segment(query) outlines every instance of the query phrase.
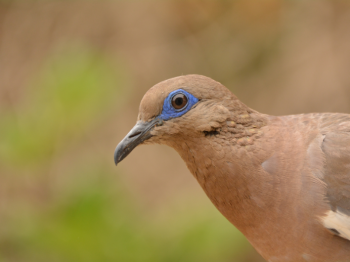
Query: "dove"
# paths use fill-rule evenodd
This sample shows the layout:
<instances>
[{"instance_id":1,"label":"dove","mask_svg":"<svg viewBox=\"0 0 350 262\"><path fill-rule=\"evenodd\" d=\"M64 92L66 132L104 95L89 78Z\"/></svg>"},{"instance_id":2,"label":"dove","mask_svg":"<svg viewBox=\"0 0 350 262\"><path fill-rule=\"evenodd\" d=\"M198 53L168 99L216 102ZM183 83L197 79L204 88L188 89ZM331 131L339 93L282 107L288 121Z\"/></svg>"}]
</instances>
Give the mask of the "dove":
<instances>
[{"instance_id":1,"label":"dove","mask_svg":"<svg viewBox=\"0 0 350 262\"><path fill-rule=\"evenodd\" d=\"M141 144L161 144L169 146L176 150L213 204L235 227L241 231L257 251L269 262L278 261L343 262L350 261L350 115L338 113L316 113L281 116L273 116L257 112L243 103L223 85L211 78L199 75L185 75L166 80L157 84L148 90L142 99L136 124L115 149L114 159L116 164L123 160L134 148Z\"/></svg>"}]
</instances>

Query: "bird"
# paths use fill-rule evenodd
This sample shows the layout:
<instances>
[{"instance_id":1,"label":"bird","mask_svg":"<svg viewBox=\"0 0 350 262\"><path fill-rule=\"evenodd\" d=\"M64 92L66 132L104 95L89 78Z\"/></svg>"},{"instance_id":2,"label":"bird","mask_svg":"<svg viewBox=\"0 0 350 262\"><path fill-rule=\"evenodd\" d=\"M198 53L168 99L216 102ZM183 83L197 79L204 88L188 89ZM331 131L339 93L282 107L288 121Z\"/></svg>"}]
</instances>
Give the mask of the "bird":
<instances>
[{"instance_id":1,"label":"bird","mask_svg":"<svg viewBox=\"0 0 350 262\"><path fill-rule=\"evenodd\" d=\"M119 163L139 144L161 144L169 146L176 150L213 204L235 227L241 231L256 250L269 262L280 261L297 262L301 261L316 262L350 262L350 115L339 113L312 113L295 115L275 116L264 114L252 109L239 100L230 90L220 83L208 77L194 74L175 77L156 84L147 91L141 101L136 124L115 149L114 158L115 164Z\"/></svg>"}]
</instances>

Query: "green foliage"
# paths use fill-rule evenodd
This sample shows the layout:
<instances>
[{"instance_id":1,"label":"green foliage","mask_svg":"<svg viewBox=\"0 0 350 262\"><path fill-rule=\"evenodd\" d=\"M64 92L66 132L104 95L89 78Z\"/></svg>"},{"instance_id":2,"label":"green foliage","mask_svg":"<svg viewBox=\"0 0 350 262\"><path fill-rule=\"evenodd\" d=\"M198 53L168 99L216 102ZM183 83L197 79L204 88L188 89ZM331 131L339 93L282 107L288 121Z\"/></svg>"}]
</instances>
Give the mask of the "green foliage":
<instances>
[{"instance_id":1,"label":"green foliage","mask_svg":"<svg viewBox=\"0 0 350 262\"><path fill-rule=\"evenodd\" d=\"M108 180L109 174L94 170L95 174L108 179L93 182L83 187L77 186L74 192L64 199L52 203L51 207L44 212L31 214L32 218L28 220L28 216L18 216L25 217L27 223L17 218L16 225L24 225L31 230L26 230L20 226L13 229L23 232L19 234L14 234L17 238L11 240L16 244L12 248L17 250L17 260L22 261L34 261L38 262L55 261L73 262L124 261L168 261L230 261L246 244L241 235L213 209L207 210L203 208L195 211L187 207L178 213L168 212L162 223L156 223L157 217L144 216L136 210L125 192L113 185L119 184ZM29 227L27 221L31 221Z\"/></svg>"},{"instance_id":2,"label":"green foliage","mask_svg":"<svg viewBox=\"0 0 350 262\"><path fill-rule=\"evenodd\" d=\"M83 135L91 124L97 121L99 115L111 105L112 99L116 99L118 77L114 75L111 67L103 57L90 50L82 48L75 48L52 58L47 64L38 81L33 86L20 107L13 111L8 111L2 114L0 120L0 161L1 165L10 164L20 166L39 164L50 159L54 153L58 152L71 141Z\"/></svg>"}]
</instances>

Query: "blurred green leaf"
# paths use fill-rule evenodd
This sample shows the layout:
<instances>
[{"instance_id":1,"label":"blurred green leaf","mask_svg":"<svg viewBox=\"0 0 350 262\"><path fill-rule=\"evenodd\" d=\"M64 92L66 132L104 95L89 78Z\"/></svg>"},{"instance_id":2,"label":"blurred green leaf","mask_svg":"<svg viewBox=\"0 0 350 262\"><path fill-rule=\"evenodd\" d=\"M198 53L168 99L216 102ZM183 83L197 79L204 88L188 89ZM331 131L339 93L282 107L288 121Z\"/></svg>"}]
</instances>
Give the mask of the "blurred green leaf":
<instances>
[{"instance_id":1,"label":"blurred green leaf","mask_svg":"<svg viewBox=\"0 0 350 262\"><path fill-rule=\"evenodd\" d=\"M51 202L50 208L45 211L31 213L31 217L18 215L15 221L15 226L9 234L10 238L0 239L0 252L5 247L11 246L16 253L17 261L36 262L58 261L67 262L88 262L143 261L147 262L196 261L229 261L246 247L246 239L214 209L200 208L196 210L190 207L183 207L176 213L176 203L171 204L167 207L173 212L167 212L161 224L156 216L143 216L134 206L131 200L123 190L116 185L121 183L111 182L111 176L101 170L90 169L101 180L91 181L83 186L77 185L75 189L63 199Z\"/></svg>"},{"instance_id":2,"label":"blurred green leaf","mask_svg":"<svg viewBox=\"0 0 350 262\"><path fill-rule=\"evenodd\" d=\"M52 57L45 66L39 78L30 90L27 99L19 109L1 115L0 122L0 163L18 166L41 164L66 145L84 135L88 127L98 120L98 116L112 105L113 99L116 99L119 89L121 76L116 74L105 57L89 49L80 47L66 50Z\"/></svg>"}]
</instances>

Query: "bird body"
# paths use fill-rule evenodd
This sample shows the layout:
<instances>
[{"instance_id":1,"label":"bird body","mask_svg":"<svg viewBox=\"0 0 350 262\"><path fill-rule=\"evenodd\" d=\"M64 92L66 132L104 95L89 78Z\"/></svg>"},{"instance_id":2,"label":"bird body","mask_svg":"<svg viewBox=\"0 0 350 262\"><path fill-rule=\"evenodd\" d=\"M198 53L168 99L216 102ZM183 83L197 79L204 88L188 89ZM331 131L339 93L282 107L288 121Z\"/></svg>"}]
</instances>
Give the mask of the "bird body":
<instances>
[{"instance_id":1,"label":"bird body","mask_svg":"<svg viewBox=\"0 0 350 262\"><path fill-rule=\"evenodd\" d=\"M147 144L156 143L171 146L178 152L211 201L222 214L243 233L260 254L268 261L284 261L343 262L350 261L350 114L309 114L285 116L269 116L251 109L236 98L226 87L207 77L196 75L189 75L170 79L157 84L147 92L141 102L137 124L117 147L115 157L116 163L120 162L139 143Z\"/></svg>"}]
</instances>

